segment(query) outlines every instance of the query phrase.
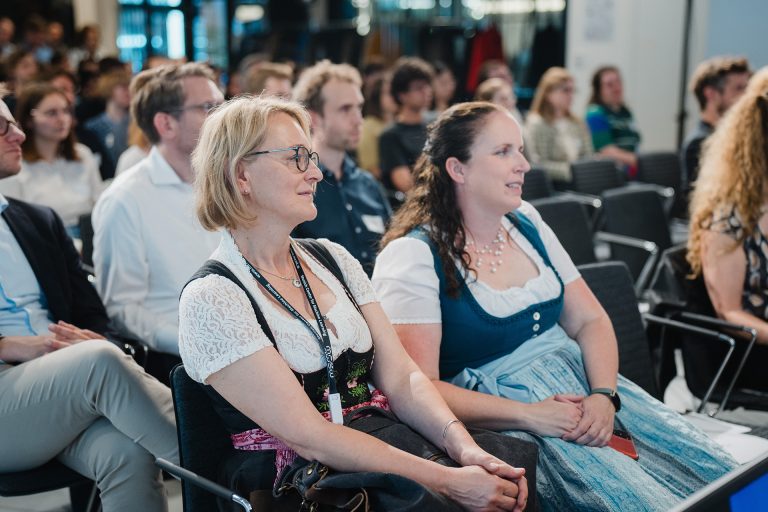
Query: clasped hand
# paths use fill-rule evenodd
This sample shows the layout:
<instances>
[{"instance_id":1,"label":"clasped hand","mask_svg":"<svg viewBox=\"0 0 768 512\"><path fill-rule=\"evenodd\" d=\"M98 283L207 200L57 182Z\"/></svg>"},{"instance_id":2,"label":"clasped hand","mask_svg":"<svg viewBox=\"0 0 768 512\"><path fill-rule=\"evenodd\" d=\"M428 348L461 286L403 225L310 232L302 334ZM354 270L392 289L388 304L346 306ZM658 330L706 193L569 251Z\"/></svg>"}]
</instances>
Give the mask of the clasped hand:
<instances>
[{"instance_id":1,"label":"clasped hand","mask_svg":"<svg viewBox=\"0 0 768 512\"><path fill-rule=\"evenodd\" d=\"M105 339L102 335L87 329L81 329L67 322L59 321L58 323L49 325L50 335L20 336L8 336L3 339L3 360L10 363L22 363L82 341L94 339Z\"/></svg>"},{"instance_id":2,"label":"clasped hand","mask_svg":"<svg viewBox=\"0 0 768 512\"><path fill-rule=\"evenodd\" d=\"M572 394L558 394L532 405L536 408L532 431L540 435L554 437L559 437L565 440L588 446L599 447L607 445L612 435L615 410L613 405L609 399L602 395L596 395L584 396Z\"/></svg>"},{"instance_id":3,"label":"clasped hand","mask_svg":"<svg viewBox=\"0 0 768 512\"><path fill-rule=\"evenodd\" d=\"M463 450L459 462L463 467L456 469L456 476L453 480L449 495L467 509L474 511L509 511L520 512L525 509L528 496L528 489L524 469L513 467L475 445Z\"/></svg>"}]
</instances>

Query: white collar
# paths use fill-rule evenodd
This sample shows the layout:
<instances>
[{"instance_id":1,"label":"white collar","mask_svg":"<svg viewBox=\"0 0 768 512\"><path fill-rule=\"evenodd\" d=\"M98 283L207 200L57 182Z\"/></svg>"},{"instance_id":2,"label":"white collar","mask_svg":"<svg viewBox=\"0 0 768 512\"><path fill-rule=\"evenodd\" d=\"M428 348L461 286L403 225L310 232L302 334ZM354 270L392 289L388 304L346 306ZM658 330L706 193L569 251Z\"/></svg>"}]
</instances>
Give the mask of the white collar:
<instances>
[{"instance_id":1,"label":"white collar","mask_svg":"<svg viewBox=\"0 0 768 512\"><path fill-rule=\"evenodd\" d=\"M148 162L148 176L152 183L156 185L174 185L185 184L160 152L156 146L153 146L147 158Z\"/></svg>"}]
</instances>

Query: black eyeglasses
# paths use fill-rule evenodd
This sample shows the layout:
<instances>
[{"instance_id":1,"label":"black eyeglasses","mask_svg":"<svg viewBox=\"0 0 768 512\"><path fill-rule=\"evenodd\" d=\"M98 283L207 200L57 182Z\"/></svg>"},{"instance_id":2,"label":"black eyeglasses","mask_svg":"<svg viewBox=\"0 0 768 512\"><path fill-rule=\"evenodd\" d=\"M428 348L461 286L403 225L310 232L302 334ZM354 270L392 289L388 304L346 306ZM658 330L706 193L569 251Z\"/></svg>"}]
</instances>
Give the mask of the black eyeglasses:
<instances>
[{"instance_id":1,"label":"black eyeglasses","mask_svg":"<svg viewBox=\"0 0 768 512\"><path fill-rule=\"evenodd\" d=\"M272 153L288 151L294 151L295 153L293 158L296 164L297 169L302 173L308 171L310 160L318 168L320 163L318 154L315 152L311 152L309 149L302 145L298 145L296 146L260 151L249 153L249 156L253 156Z\"/></svg>"},{"instance_id":2,"label":"black eyeglasses","mask_svg":"<svg viewBox=\"0 0 768 512\"><path fill-rule=\"evenodd\" d=\"M173 109L170 109L165 112L169 113L173 113L182 112L188 110L201 110L208 114L217 107L221 105L221 103L213 102L207 102L205 103L185 106Z\"/></svg>"},{"instance_id":3,"label":"black eyeglasses","mask_svg":"<svg viewBox=\"0 0 768 512\"><path fill-rule=\"evenodd\" d=\"M12 124L18 131L22 131L19 125L16 121L10 120L4 117L0 116L0 137L7 135Z\"/></svg>"}]
</instances>

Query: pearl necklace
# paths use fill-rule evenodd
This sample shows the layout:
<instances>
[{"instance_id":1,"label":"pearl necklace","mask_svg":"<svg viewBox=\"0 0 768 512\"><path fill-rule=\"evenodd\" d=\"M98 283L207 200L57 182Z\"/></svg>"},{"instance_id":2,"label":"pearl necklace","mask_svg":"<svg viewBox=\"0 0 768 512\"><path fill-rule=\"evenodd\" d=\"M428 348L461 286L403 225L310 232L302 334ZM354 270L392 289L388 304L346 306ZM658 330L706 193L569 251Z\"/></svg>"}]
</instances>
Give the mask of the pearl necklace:
<instances>
[{"instance_id":1,"label":"pearl necklace","mask_svg":"<svg viewBox=\"0 0 768 512\"><path fill-rule=\"evenodd\" d=\"M495 273L503 263L501 256L506 247L506 233L503 227L500 226L495 238L490 244L485 244L482 249L478 247L473 239L467 239L466 246L467 251L472 251L476 256L474 264L479 268L483 266L484 260L484 256L489 255L489 265L491 273Z\"/></svg>"}]
</instances>

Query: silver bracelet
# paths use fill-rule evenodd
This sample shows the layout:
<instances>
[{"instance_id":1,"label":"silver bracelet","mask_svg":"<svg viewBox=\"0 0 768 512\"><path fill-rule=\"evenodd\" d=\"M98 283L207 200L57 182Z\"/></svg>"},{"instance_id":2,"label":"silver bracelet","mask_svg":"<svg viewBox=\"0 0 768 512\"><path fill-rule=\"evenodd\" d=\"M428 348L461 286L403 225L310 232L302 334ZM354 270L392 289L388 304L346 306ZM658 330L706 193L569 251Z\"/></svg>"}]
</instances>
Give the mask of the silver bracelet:
<instances>
[{"instance_id":1,"label":"silver bracelet","mask_svg":"<svg viewBox=\"0 0 768 512\"><path fill-rule=\"evenodd\" d=\"M453 420L448 421L443 428L442 433L442 439L445 440L447 435L447 432L450 426L456 423L463 425L463 424L460 420L456 419L451 419Z\"/></svg>"}]
</instances>

